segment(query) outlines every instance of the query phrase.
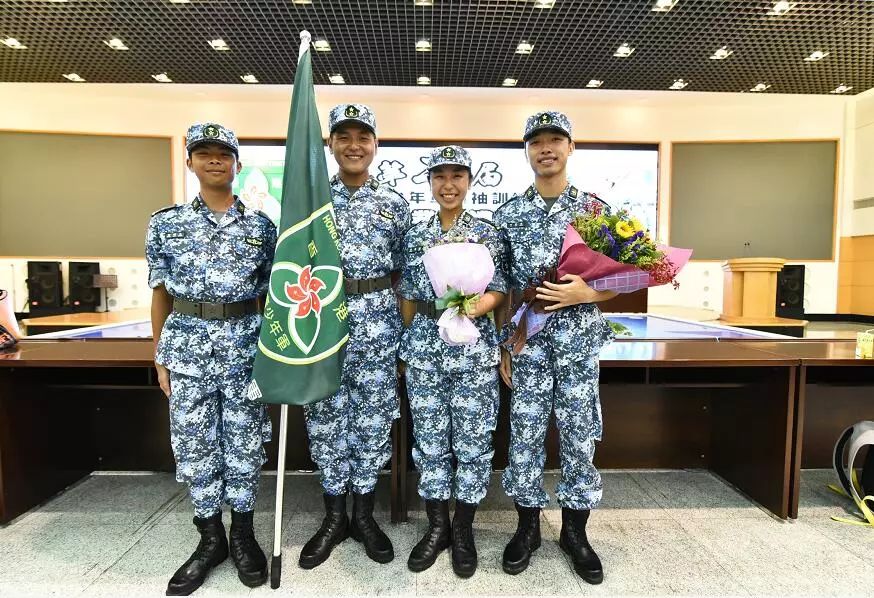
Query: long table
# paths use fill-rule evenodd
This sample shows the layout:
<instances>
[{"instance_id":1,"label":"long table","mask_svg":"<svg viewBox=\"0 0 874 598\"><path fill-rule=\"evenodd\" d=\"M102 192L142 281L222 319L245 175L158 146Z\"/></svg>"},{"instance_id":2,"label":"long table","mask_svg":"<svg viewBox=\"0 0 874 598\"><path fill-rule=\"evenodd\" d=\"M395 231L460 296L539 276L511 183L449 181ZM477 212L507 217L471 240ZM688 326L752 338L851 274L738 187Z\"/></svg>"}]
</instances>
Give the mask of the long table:
<instances>
[{"instance_id":1,"label":"long table","mask_svg":"<svg viewBox=\"0 0 874 598\"><path fill-rule=\"evenodd\" d=\"M831 455L820 449L834 442L836 431L872 412L874 361L851 360L854 343L840 341L708 340L645 341L620 339L601 355L601 389L605 428L595 461L602 468L709 468L779 517L797 517L799 467L828 467ZM46 340L23 340L16 352L0 355L0 523L4 523L95 470L173 470L166 399L158 388L152 364L152 340ZM395 427L392 466L392 519L398 521L406 519L410 437L409 415L405 406ZM291 408L286 462L288 469L312 470L301 409ZM509 412L505 395L495 436L495 468L506 465ZM547 436L547 467L558 466L558 442L554 427ZM267 470L275 466L276 442L269 444Z\"/></svg>"}]
</instances>

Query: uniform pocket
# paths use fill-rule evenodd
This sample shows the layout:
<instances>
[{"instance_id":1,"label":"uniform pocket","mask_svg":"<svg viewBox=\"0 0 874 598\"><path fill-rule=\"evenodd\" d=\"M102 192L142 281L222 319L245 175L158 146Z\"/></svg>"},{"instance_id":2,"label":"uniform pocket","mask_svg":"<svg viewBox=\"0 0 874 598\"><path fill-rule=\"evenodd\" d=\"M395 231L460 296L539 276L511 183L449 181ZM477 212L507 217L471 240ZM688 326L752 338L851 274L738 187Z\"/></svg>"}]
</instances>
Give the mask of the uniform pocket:
<instances>
[{"instance_id":1,"label":"uniform pocket","mask_svg":"<svg viewBox=\"0 0 874 598\"><path fill-rule=\"evenodd\" d=\"M167 253L172 256L177 257L186 253L192 250L194 246L194 241L188 234L180 234L169 236L165 239L165 245Z\"/></svg>"},{"instance_id":2,"label":"uniform pocket","mask_svg":"<svg viewBox=\"0 0 874 598\"><path fill-rule=\"evenodd\" d=\"M260 259L263 249L261 245L254 245L247 241L242 239L241 239L234 242L233 249L238 258L248 260L256 260Z\"/></svg>"}]
</instances>

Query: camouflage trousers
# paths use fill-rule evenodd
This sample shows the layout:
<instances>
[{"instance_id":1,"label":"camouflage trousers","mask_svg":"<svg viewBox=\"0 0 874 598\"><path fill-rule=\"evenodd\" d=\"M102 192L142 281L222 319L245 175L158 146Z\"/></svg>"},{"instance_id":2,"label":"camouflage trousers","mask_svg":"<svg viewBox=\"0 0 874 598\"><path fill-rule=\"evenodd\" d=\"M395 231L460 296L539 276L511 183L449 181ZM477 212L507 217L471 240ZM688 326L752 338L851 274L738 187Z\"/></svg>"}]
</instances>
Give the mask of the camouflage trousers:
<instances>
[{"instance_id":1,"label":"camouflage trousers","mask_svg":"<svg viewBox=\"0 0 874 598\"><path fill-rule=\"evenodd\" d=\"M561 478L555 490L560 506L575 509L592 509L598 505L602 496L602 480L593 463L595 441L601 439L602 425L599 392L599 367L597 355L578 361L558 360L553 353L548 334L543 331L529 339L522 353L512 356L512 372L511 427L508 465L503 474L503 488L521 506L543 508L550 500L542 487L546 455L544 442L550 415L554 409L560 441Z\"/></svg>"},{"instance_id":2,"label":"camouflage trousers","mask_svg":"<svg viewBox=\"0 0 874 598\"><path fill-rule=\"evenodd\" d=\"M332 397L303 407L310 444L311 457L320 469L322 486L326 494L337 495L351 490L356 493L368 493L375 488L378 473L391 457L391 429L393 420L400 416L396 389L396 350L392 348L370 354L347 353L342 369L340 389Z\"/></svg>"},{"instance_id":3,"label":"camouflage trousers","mask_svg":"<svg viewBox=\"0 0 874 598\"><path fill-rule=\"evenodd\" d=\"M171 394L169 398L171 443L177 466L176 480L187 483L196 516L208 517L220 511L223 501L239 512L253 511L257 492L261 468L266 459L263 443L271 439L271 425L263 405L247 399L246 388L251 377L251 370L246 368L234 371L216 366L215 371L196 377L170 371Z\"/></svg>"},{"instance_id":4,"label":"camouflage trousers","mask_svg":"<svg viewBox=\"0 0 874 598\"><path fill-rule=\"evenodd\" d=\"M485 496L488 488L493 456L492 435L496 425L499 400L497 368L491 367L447 372L438 370L407 367L406 382L415 440L413 459L420 473L419 494L425 499L447 499L453 496L468 503L478 504ZM453 474L452 457L457 459L457 469Z\"/></svg>"}]
</instances>

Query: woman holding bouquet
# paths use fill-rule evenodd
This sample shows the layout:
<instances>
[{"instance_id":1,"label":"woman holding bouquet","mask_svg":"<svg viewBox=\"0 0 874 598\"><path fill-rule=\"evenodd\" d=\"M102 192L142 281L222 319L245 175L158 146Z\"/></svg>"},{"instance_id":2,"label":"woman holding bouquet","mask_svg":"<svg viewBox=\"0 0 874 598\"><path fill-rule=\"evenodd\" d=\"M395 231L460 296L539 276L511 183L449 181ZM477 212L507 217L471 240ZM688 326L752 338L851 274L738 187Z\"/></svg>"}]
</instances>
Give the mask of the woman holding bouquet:
<instances>
[{"instance_id":1,"label":"woman holding bouquet","mask_svg":"<svg viewBox=\"0 0 874 598\"><path fill-rule=\"evenodd\" d=\"M599 392L598 352L612 337L612 332L595 303L614 297L616 292L592 290L579 276L568 274L560 280L539 282L549 269L557 265L567 226L576 215L604 209L605 205L592 195L580 192L567 181L567 161L574 149L570 120L561 112L547 111L530 116L526 123L523 139L535 184L500 207L495 214L495 223L509 243L510 284L515 301L527 292L546 304L546 312L552 314L542 330L531 336L517 354L501 353L501 376L512 389L509 462L503 476L503 488L514 500L519 517L517 531L504 550L503 567L508 574L524 572L534 551L541 545L539 512L549 501L542 486L545 460L545 436L550 415L554 409L560 437L561 478L555 491L562 510L561 548L572 558L577 573L587 582L597 584L603 580L602 564L585 535L590 510L597 506L602 496L601 475L592 463L596 441L601 439L602 425ZM496 323L503 324L504 314L496 312Z\"/></svg>"},{"instance_id":2,"label":"woman holding bouquet","mask_svg":"<svg viewBox=\"0 0 874 598\"><path fill-rule=\"evenodd\" d=\"M474 217L462 208L471 180L471 160L467 151L457 146L436 147L429 157L428 170L432 193L441 210L429 220L410 228L404 239L404 267L400 285L402 315L406 329L400 343L399 356L406 364L406 381L415 438L413 457L420 474L419 493L425 499L429 528L409 556L408 567L417 573L430 567L443 549L452 546L452 568L459 577L471 577L477 568L477 556L472 527L475 510L487 491L493 454L492 437L497 418L499 349L495 327L487 315L502 303L507 285L505 246L497 229L490 222ZM456 499L454 516L450 525L449 500L452 495ZM457 458L457 470L453 476L452 457Z\"/></svg>"}]
</instances>

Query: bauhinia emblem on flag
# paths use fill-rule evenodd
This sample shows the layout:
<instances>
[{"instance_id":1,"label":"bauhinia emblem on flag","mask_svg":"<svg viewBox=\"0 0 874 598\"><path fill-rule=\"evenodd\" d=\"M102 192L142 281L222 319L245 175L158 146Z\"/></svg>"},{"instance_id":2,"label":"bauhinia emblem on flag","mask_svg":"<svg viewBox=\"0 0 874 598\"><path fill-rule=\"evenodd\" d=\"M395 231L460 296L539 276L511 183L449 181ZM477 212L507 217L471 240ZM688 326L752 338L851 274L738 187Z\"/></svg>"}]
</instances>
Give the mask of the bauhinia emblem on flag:
<instances>
[{"instance_id":1,"label":"bauhinia emblem on flag","mask_svg":"<svg viewBox=\"0 0 874 598\"><path fill-rule=\"evenodd\" d=\"M268 334L262 333L259 344L261 351L274 360L290 364L305 365L336 353L347 340L346 324L348 310L343 292L343 276L340 268L333 265L312 265L325 245L334 245L337 234L329 205L313 214L313 219L304 222L296 231L294 227L283 233L277 243L276 256L270 281L270 288L264 318Z\"/></svg>"},{"instance_id":2,"label":"bauhinia emblem on flag","mask_svg":"<svg viewBox=\"0 0 874 598\"><path fill-rule=\"evenodd\" d=\"M335 225L329 179L325 162L324 145L315 102L309 46L306 42L302 47L295 79L287 139L279 232L249 396L267 403L308 404L328 397L339 388L344 346L348 340L348 308L344 291L340 257L339 235Z\"/></svg>"}]
</instances>

